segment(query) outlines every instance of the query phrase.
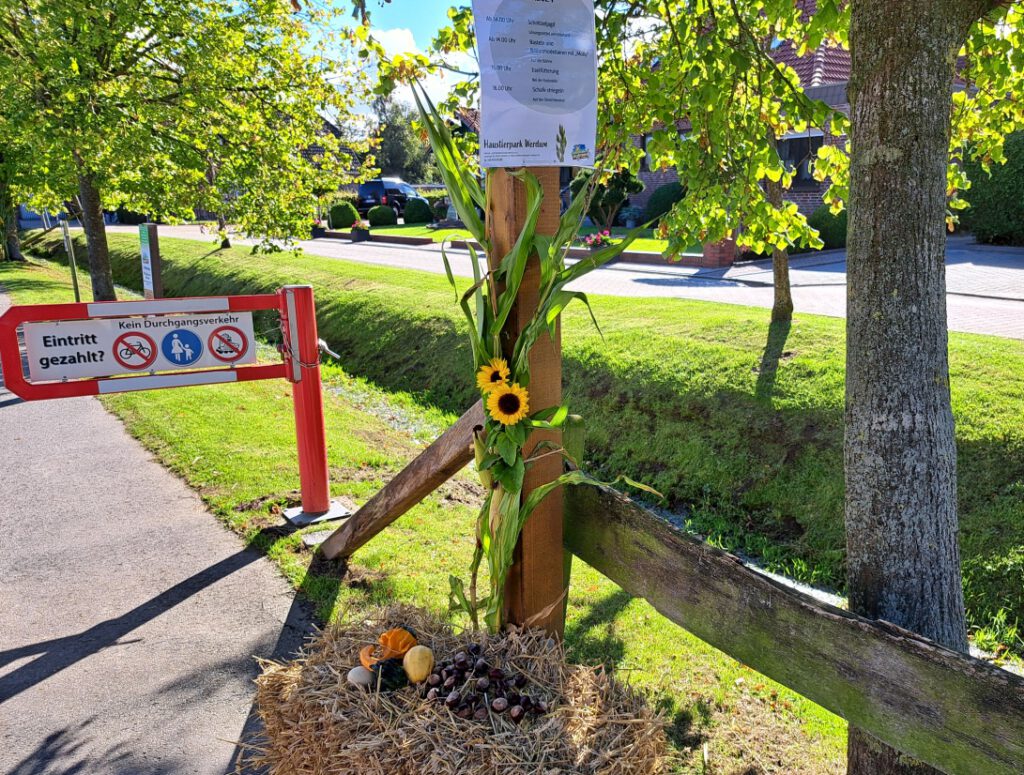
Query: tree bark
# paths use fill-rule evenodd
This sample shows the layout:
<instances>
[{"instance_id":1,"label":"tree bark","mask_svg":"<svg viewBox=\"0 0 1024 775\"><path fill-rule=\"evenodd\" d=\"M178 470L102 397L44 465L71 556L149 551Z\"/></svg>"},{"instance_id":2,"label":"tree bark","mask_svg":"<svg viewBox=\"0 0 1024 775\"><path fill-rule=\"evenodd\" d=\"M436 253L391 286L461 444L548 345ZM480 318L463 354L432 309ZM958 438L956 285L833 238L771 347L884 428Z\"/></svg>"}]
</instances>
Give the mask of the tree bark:
<instances>
[{"instance_id":1,"label":"tree bark","mask_svg":"<svg viewBox=\"0 0 1024 775\"><path fill-rule=\"evenodd\" d=\"M787 249L773 248L773 306L771 314L771 322L785 322L791 320L794 309L791 291L789 269L789 255ZM781 208L783 201L783 197L781 183L769 180L765 184L768 201L776 208Z\"/></svg>"},{"instance_id":2,"label":"tree bark","mask_svg":"<svg viewBox=\"0 0 1024 775\"><path fill-rule=\"evenodd\" d=\"M18 232L18 209L16 204L10 204L5 207L5 211L3 220L4 234L4 253L7 260L23 262L25 258L21 250L20 240Z\"/></svg>"},{"instance_id":3,"label":"tree bark","mask_svg":"<svg viewBox=\"0 0 1024 775\"><path fill-rule=\"evenodd\" d=\"M228 234L228 225L225 216L219 213L217 217L218 229L222 235L220 247L222 249L227 249L231 247L231 243Z\"/></svg>"},{"instance_id":4,"label":"tree bark","mask_svg":"<svg viewBox=\"0 0 1024 775\"><path fill-rule=\"evenodd\" d=\"M15 261L21 261L25 260L20 248L20 240L18 234L18 208L13 199L9 181L5 179L0 181L0 259ZM0 153L0 162L4 161L2 153Z\"/></svg>"},{"instance_id":5,"label":"tree bark","mask_svg":"<svg viewBox=\"0 0 1024 775\"><path fill-rule=\"evenodd\" d=\"M90 172L79 171L79 193L81 221L87 240L87 253L94 301L108 301L117 300L109 259L109 251L100 195L94 177Z\"/></svg>"},{"instance_id":6,"label":"tree bark","mask_svg":"<svg viewBox=\"0 0 1024 775\"><path fill-rule=\"evenodd\" d=\"M944 223L952 89L956 55L981 4L956 0L893 0L852 3L851 42L851 187L849 204L845 455L847 563L850 609L867 617L887 620L959 651L968 650L958 543L956 496L956 451L949 385L944 263L946 242ZM931 768L909 760L854 727L850 730L847 771L855 775L935 772Z\"/></svg>"}]
</instances>

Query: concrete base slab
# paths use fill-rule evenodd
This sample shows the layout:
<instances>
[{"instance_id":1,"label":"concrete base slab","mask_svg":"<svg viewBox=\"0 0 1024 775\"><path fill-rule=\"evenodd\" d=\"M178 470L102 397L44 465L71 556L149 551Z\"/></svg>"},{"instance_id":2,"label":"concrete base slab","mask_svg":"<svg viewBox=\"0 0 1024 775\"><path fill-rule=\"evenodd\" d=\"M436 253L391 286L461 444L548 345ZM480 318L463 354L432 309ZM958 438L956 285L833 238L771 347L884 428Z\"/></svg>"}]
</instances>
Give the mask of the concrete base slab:
<instances>
[{"instance_id":1,"label":"concrete base slab","mask_svg":"<svg viewBox=\"0 0 1024 775\"><path fill-rule=\"evenodd\" d=\"M345 506L338 502L332 500L330 508L327 512L317 514L305 512L301 507L296 507L285 510L284 513L285 518L292 524L301 527L327 521L343 519L351 515L352 511Z\"/></svg>"},{"instance_id":2,"label":"concrete base slab","mask_svg":"<svg viewBox=\"0 0 1024 775\"><path fill-rule=\"evenodd\" d=\"M316 548L325 541L328 537L334 533L334 529L328 529L302 535L302 541L303 545L309 548Z\"/></svg>"}]
</instances>

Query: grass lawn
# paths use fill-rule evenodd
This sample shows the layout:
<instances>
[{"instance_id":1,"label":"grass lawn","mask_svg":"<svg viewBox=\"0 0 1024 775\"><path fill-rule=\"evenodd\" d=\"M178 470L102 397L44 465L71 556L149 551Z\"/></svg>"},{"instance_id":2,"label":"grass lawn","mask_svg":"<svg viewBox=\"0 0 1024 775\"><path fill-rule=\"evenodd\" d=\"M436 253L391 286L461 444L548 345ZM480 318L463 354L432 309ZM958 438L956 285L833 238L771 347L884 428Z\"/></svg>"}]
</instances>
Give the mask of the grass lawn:
<instances>
[{"instance_id":1,"label":"grass lawn","mask_svg":"<svg viewBox=\"0 0 1024 775\"><path fill-rule=\"evenodd\" d=\"M432 229L425 225L400 225L392 227L376 227L371 230L372 234L379 235L389 235L415 237L429 237L438 242L449 238L455 240L469 239L470 235L468 231L461 229ZM663 253L667 246L668 242L654 237L653 229L647 229L644 236L634 241L630 248L631 251ZM612 238L620 238L627 233L628 229L616 227L612 231ZM594 227L585 227L580 230L581 237L599 231ZM701 249L698 244L688 249L686 253L699 253Z\"/></svg>"},{"instance_id":2,"label":"grass lawn","mask_svg":"<svg viewBox=\"0 0 1024 775\"><path fill-rule=\"evenodd\" d=\"M431 496L358 552L344 581L330 564L314 564L298 533L283 528L279 508L295 503L298 478L290 390L286 383L273 381L108 396L103 402L123 419L132 434L202 495L209 507L228 526L273 559L296 587L315 601L324 620L396 600L444 610L449 572L464 574L469 561L474 510L480 499L479 487L465 473ZM679 772L843 773L845 728L842 720L739 664L686 633L579 561L574 564L566 637L571 659L606 664L635 684L646 688L670 717ZM332 493L362 503L417 452L423 443L453 418L446 412L424 406L420 396L385 390L332 366L325 370ZM52 265L0 263L0 281L20 304L67 300L71 296L65 270ZM164 239L162 249L175 285L186 277L208 284L178 262L196 243ZM243 259L262 262L239 251L230 255L237 271L243 269ZM350 277L353 284L383 295L386 288ZM325 328L344 317L321 306ZM292 271L291 258L280 256L269 259L285 271ZM410 356L416 347L399 334ZM706 768L701 749L706 743L709 757ZM219 262L218 256L195 260ZM315 272L314 263L301 268Z\"/></svg>"},{"instance_id":3,"label":"grass lawn","mask_svg":"<svg viewBox=\"0 0 1024 775\"><path fill-rule=\"evenodd\" d=\"M844 582L842 423L844 367L844 321L798 314L791 326L769 328L768 310L677 299L590 297L605 337L595 332L583 307L570 307L564 319L564 374L566 401L586 420L588 466L601 476L627 474L658 488L689 527L717 545L760 558L769 568L805 581L842 590ZM346 371L390 392L408 394L416 404L458 415L477 398L468 371L470 360L463 321L444 276L305 255L251 256L245 247L221 251L189 240L163 239L164 285L170 295L207 295L271 291L286 283L309 282L316 288L320 333L340 355ZM982 648L1024 654L1019 623L1024 621L1024 397L1019 375L1024 374L1024 342L984 336L950 333L953 408L957 425L961 545L968 616L975 640ZM116 281L128 287L141 288L137 236L112 233L109 238ZM60 237L51 233L42 244L59 251Z\"/></svg>"}]
</instances>

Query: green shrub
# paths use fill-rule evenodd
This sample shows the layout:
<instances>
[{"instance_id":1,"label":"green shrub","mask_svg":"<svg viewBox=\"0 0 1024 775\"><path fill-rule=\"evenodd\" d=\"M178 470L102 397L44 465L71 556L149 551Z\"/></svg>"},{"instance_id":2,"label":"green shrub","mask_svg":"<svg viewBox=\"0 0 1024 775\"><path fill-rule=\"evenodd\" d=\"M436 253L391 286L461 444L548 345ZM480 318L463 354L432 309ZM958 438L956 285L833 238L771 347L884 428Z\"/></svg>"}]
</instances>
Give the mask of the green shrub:
<instances>
[{"instance_id":1,"label":"green shrub","mask_svg":"<svg viewBox=\"0 0 1024 775\"><path fill-rule=\"evenodd\" d=\"M383 205L378 205L369 210L367 218L371 226L377 227L384 226L392 226L397 224L397 216L394 210L390 207Z\"/></svg>"},{"instance_id":2,"label":"green shrub","mask_svg":"<svg viewBox=\"0 0 1024 775\"><path fill-rule=\"evenodd\" d=\"M822 205L816 209L808 219L808 223L819 232L824 244L824 249L834 249L846 247L847 223L847 213L845 209L838 214L833 214L828 205Z\"/></svg>"},{"instance_id":3,"label":"green shrub","mask_svg":"<svg viewBox=\"0 0 1024 775\"><path fill-rule=\"evenodd\" d=\"M659 219L670 211L674 205L684 197L686 192L681 183L673 182L661 186L655 190L648 202L644 215L644 220L650 220Z\"/></svg>"},{"instance_id":4,"label":"green shrub","mask_svg":"<svg viewBox=\"0 0 1024 775\"><path fill-rule=\"evenodd\" d=\"M433 205L435 218L436 221L443 221L447 219L448 211L450 206L446 199L438 201Z\"/></svg>"},{"instance_id":5,"label":"green shrub","mask_svg":"<svg viewBox=\"0 0 1024 775\"><path fill-rule=\"evenodd\" d=\"M440 188L436 189L417 189L417 195L425 199L433 205L438 200L443 199L447 199L448 193L445 188Z\"/></svg>"},{"instance_id":6,"label":"green shrub","mask_svg":"<svg viewBox=\"0 0 1024 775\"><path fill-rule=\"evenodd\" d=\"M118 223L125 225L139 225L149 222L149 218L143 214L128 210L122 206L118 208L116 212Z\"/></svg>"},{"instance_id":7,"label":"green shrub","mask_svg":"<svg viewBox=\"0 0 1024 775\"><path fill-rule=\"evenodd\" d=\"M646 185L624 167L611 175L606 181L597 185L593 190L587 214L595 226L605 229L611 229L614 225L619 210L627 202L630 195L642 192ZM577 175L570 184L570 190L573 196L577 196L589 182L593 173L588 169Z\"/></svg>"},{"instance_id":8,"label":"green shrub","mask_svg":"<svg viewBox=\"0 0 1024 775\"><path fill-rule=\"evenodd\" d=\"M420 199L410 199L406 204L404 211L404 220L406 224L414 224L431 223L434 219L434 214L430 204Z\"/></svg>"},{"instance_id":9,"label":"green shrub","mask_svg":"<svg viewBox=\"0 0 1024 775\"><path fill-rule=\"evenodd\" d=\"M333 229L343 229L348 228L359 219L359 215L354 205L346 200L333 205L330 211L330 224Z\"/></svg>"},{"instance_id":10,"label":"green shrub","mask_svg":"<svg viewBox=\"0 0 1024 775\"><path fill-rule=\"evenodd\" d=\"M1000 165L992 164L990 175L985 172L978 163L967 164L967 173L972 183L971 188L965 192L964 197L971 205L962 218L963 222L973 233L979 242L1002 244L1024 245L1024 131L1009 135L1005 142L1006 163Z\"/></svg>"}]
</instances>

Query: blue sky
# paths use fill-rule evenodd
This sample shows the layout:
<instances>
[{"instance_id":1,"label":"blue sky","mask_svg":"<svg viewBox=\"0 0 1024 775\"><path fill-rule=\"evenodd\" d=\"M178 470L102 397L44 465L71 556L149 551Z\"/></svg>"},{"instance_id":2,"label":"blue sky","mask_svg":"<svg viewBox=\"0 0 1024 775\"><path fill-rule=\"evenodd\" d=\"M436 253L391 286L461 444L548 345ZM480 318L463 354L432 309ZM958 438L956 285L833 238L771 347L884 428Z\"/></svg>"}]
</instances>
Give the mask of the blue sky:
<instances>
[{"instance_id":1,"label":"blue sky","mask_svg":"<svg viewBox=\"0 0 1024 775\"><path fill-rule=\"evenodd\" d=\"M436 30L447 24L447 10L453 5L469 5L469 3L453 3L448 0L393 0L389 3L382 3L382 0L368 0L367 4L371 17L372 26L379 30L405 29L410 31L418 47L422 50L428 46Z\"/></svg>"},{"instance_id":2,"label":"blue sky","mask_svg":"<svg viewBox=\"0 0 1024 775\"><path fill-rule=\"evenodd\" d=\"M390 4L378 0L368 0L367 6L370 13L373 35L384 47L388 53L394 55L412 51L425 52L438 29L448 24L447 10L453 5L469 5L469 0L454 3L450 0L391 0ZM446 96L456 81L461 80L461 76L443 72L426 77L423 84L430 96L436 101ZM467 56L451 60L453 64L470 71L475 71L476 63ZM411 95L406 88L399 88L398 98L411 104Z\"/></svg>"}]
</instances>

